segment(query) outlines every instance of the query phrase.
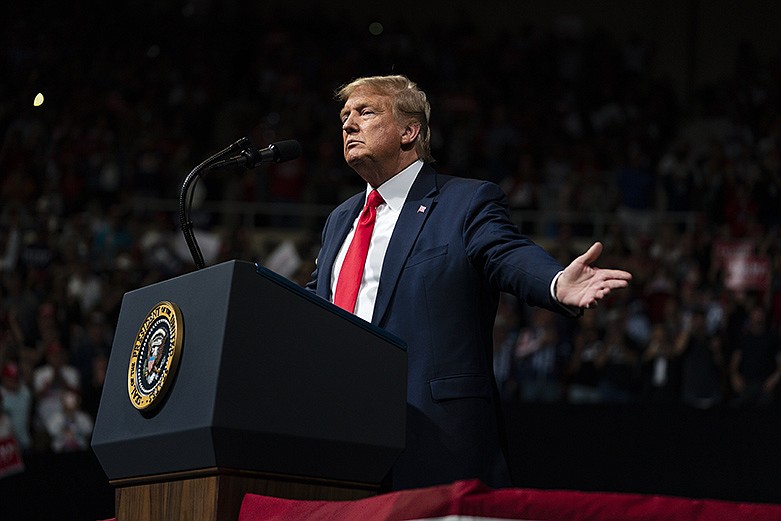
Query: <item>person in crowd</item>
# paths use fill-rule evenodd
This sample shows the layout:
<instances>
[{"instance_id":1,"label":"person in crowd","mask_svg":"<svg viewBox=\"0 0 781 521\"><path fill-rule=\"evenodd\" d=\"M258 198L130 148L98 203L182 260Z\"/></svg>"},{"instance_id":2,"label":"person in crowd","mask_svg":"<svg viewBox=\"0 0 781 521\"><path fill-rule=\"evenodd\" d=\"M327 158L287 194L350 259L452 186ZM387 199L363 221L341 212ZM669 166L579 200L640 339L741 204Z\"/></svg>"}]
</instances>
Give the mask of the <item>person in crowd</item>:
<instances>
[{"instance_id":1,"label":"person in crowd","mask_svg":"<svg viewBox=\"0 0 781 521\"><path fill-rule=\"evenodd\" d=\"M625 332L623 321L618 319L612 319L606 328L603 348L594 362L600 376L599 384L600 396L600 401L608 403L627 403L636 400L639 383L639 357L637 352L633 349Z\"/></svg>"},{"instance_id":2,"label":"person in crowd","mask_svg":"<svg viewBox=\"0 0 781 521\"><path fill-rule=\"evenodd\" d=\"M522 329L517 341L515 351L515 365L516 379L520 387L520 399L525 402L533 402L550 403L558 401L563 396L562 381L565 366L571 350L569 345L560 335L554 323L555 315L549 311L541 308L535 308L532 313L531 325Z\"/></svg>"},{"instance_id":3,"label":"person in crowd","mask_svg":"<svg viewBox=\"0 0 781 521\"><path fill-rule=\"evenodd\" d=\"M11 416L5 412L3 395L0 392L0 479L6 476L20 472L24 470L24 462L21 448L16 436Z\"/></svg>"},{"instance_id":4,"label":"person in crowd","mask_svg":"<svg viewBox=\"0 0 781 521\"><path fill-rule=\"evenodd\" d=\"M37 433L46 433L47 425L52 417L63 410L63 397L66 392L78 392L80 388L80 375L77 369L68 363L68 354L64 347L58 342L53 342L46 349L46 362L35 370L33 376L33 389L35 397L35 414L33 428Z\"/></svg>"},{"instance_id":5,"label":"person in crowd","mask_svg":"<svg viewBox=\"0 0 781 521\"><path fill-rule=\"evenodd\" d=\"M307 287L318 295L403 339L407 344L408 366L407 446L391 470L386 486L397 489L434 485L474 477L494 486L510 486L511 482L501 440L498 394L492 371L492 329L501 290L513 294L526 303L572 316L594 306L614 290L628 286L631 276L628 272L595 267L603 246L598 242L564 268L546 251L521 234L509 218L505 193L493 183L441 175L431 166L429 104L426 94L404 75L360 78L338 89L337 98L344 103L340 113L345 161L366 182L366 188L336 208L326 220L317 266Z\"/></svg>"},{"instance_id":6,"label":"person in crowd","mask_svg":"<svg viewBox=\"0 0 781 521\"><path fill-rule=\"evenodd\" d=\"M71 350L70 360L72 364L78 371L80 375L82 404L86 411L95 417L97 413L98 406L105 374L105 366L110 352L113 335L113 328L109 325L103 312L93 311L89 315L84 329L75 337Z\"/></svg>"},{"instance_id":7,"label":"person in crowd","mask_svg":"<svg viewBox=\"0 0 781 521\"><path fill-rule=\"evenodd\" d=\"M31 449L31 435L30 430L33 405L33 399L31 391L21 379L19 368L17 363L13 361L7 361L0 370L0 394L3 400L3 409L8 415L12 425L15 437L23 453Z\"/></svg>"},{"instance_id":8,"label":"person in crowd","mask_svg":"<svg viewBox=\"0 0 781 521\"><path fill-rule=\"evenodd\" d=\"M721 403L723 398L724 355L722 351L721 336L708 332L705 309L695 308L690 314L685 315L683 327L676 340L675 351L680 357L681 367L682 402L686 405L698 408L709 408Z\"/></svg>"},{"instance_id":9,"label":"person in crowd","mask_svg":"<svg viewBox=\"0 0 781 521\"><path fill-rule=\"evenodd\" d=\"M51 449L56 453L88 450L94 423L93 418L81 408L81 397L79 392L68 390L61 395L62 403L62 409L52 414L47 422L46 427L51 440Z\"/></svg>"},{"instance_id":10,"label":"person in crowd","mask_svg":"<svg viewBox=\"0 0 781 521\"><path fill-rule=\"evenodd\" d=\"M731 386L735 394L734 406L763 406L771 404L775 401L781 377L781 364L778 359L781 351L781 344L778 336L768 327L766 310L759 304L755 304L750 310L747 323L738 343L734 348L729 365Z\"/></svg>"},{"instance_id":11,"label":"person in crowd","mask_svg":"<svg viewBox=\"0 0 781 521\"><path fill-rule=\"evenodd\" d=\"M596 361L604 348L602 331L597 324L597 313L588 313L583 316L577 325L573 341L573 351L569 359L565 374L567 390L567 401L574 404L589 403L598 403L602 400L599 388L600 372L596 365Z\"/></svg>"},{"instance_id":12,"label":"person in crowd","mask_svg":"<svg viewBox=\"0 0 781 521\"><path fill-rule=\"evenodd\" d=\"M680 366L679 353L675 349L675 345L663 324L659 323L652 326L650 339L641 356L642 399L647 402L670 405L680 402Z\"/></svg>"}]
</instances>

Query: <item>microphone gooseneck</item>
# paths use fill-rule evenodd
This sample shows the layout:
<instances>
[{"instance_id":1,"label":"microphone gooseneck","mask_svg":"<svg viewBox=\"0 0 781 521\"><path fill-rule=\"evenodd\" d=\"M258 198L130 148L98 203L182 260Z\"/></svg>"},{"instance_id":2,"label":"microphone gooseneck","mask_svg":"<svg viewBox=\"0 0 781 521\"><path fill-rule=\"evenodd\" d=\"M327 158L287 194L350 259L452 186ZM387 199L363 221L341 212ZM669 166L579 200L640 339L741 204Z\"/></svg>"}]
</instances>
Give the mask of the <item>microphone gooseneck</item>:
<instances>
[{"instance_id":1,"label":"microphone gooseneck","mask_svg":"<svg viewBox=\"0 0 781 521\"><path fill-rule=\"evenodd\" d=\"M193 231L193 224L189 215L192 204L194 183L198 181L203 171L209 171L227 166L235 166L242 165L249 169L254 168L265 162L281 162L291 160L300 157L302 150L300 143L294 140L287 140L270 144L267 148L260 150L255 147L248 138L243 137L219 152L211 156L193 169L186 177L181 187L179 201L179 215L180 225L184 238L195 264L198 269L205 267L205 263Z\"/></svg>"}]
</instances>

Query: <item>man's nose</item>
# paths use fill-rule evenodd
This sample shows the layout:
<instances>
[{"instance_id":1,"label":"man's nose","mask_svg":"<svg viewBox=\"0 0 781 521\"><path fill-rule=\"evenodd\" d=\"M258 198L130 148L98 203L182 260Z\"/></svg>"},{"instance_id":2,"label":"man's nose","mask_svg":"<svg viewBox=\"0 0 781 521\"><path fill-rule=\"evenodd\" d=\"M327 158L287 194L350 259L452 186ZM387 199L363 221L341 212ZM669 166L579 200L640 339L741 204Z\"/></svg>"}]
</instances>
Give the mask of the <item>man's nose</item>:
<instances>
[{"instance_id":1,"label":"man's nose","mask_svg":"<svg viewBox=\"0 0 781 521\"><path fill-rule=\"evenodd\" d=\"M351 133L357 130L357 125L355 121L354 114L350 113L344 121L342 127L343 131L348 132L346 133Z\"/></svg>"}]
</instances>

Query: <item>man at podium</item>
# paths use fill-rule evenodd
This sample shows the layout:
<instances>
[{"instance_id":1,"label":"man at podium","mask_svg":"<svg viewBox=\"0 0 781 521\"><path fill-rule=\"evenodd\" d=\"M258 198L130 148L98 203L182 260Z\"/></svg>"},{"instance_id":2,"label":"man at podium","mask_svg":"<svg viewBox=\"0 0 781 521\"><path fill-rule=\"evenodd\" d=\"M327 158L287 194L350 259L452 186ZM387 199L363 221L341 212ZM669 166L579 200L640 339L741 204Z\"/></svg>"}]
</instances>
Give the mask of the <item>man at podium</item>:
<instances>
[{"instance_id":1,"label":"man at podium","mask_svg":"<svg viewBox=\"0 0 781 521\"><path fill-rule=\"evenodd\" d=\"M519 231L509 218L505 193L494 183L442 175L431 166L429 115L430 106L425 93L405 76L362 77L338 89L337 98L344 103L341 114L344 159L367 183L366 189L338 206L326 220L316 267L308 288L324 298L403 339L407 343L408 371L406 448L392 469L386 486L394 490L447 483L475 477L494 487L511 486L500 435L500 405L492 367L492 332L500 291L512 293L530 304L575 317L616 289L626 287L632 276L624 271L594 267L603 247L597 242L565 268Z\"/></svg>"}]
</instances>

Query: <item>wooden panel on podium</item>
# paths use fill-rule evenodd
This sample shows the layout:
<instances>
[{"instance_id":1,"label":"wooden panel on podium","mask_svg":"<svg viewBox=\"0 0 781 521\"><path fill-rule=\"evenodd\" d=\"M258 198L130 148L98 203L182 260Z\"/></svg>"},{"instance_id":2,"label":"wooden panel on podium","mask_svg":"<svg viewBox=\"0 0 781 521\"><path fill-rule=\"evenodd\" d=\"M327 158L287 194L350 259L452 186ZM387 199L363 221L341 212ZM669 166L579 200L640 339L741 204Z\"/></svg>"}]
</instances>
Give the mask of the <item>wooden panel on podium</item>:
<instances>
[{"instance_id":1,"label":"wooden panel on podium","mask_svg":"<svg viewBox=\"0 0 781 521\"><path fill-rule=\"evenodd\" d=\"M238 517L244 495L250 493L283 498L319 500L351 500L369 497L377 493L377 487L355 483L341 483L278 475L266 475L235 470L217 469L208 469L200 472L186 472L162 476L163 481L152 483L140 483L136 480L118 480L111 483L117 487L116 500L116 520L153 521L163 519L183 521L235 521Z\"/></svg>"}]
</instances>

